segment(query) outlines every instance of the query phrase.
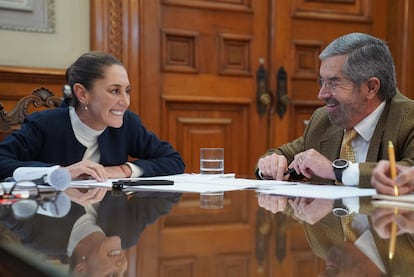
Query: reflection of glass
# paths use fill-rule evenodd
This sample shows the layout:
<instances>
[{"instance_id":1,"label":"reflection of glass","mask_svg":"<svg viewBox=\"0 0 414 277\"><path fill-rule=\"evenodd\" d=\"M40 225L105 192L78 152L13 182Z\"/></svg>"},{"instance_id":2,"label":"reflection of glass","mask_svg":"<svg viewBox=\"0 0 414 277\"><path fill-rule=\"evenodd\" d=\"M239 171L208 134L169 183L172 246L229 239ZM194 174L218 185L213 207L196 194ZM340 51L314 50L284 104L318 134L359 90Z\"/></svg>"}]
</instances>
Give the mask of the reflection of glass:
<instances>
[{"instance_id":1,"label":"reflection of glass","mask_svg":"<svg viewBox=\"0 0 414 277\"><path fill-rule=\"evenodd\" d=\"M0 205L10 205L12 209L13 213L16 218L21 219L27 218L34 215L38 208L38 204L36 199L39 194L38 186L33 182L29 181L21 181L13 184L9 192L4 187L1 183L0 190Z\"/></svg>"},{"instance_id":2,"label":"reflection of glass","mask_svg":"<svg viewBox=\"0 0 414 277\"><path fill-rule=\"evenodd\" d=\"M207 192L205 193L201 193L200 196L200 208L211 209L216 209L223 208L224 204L224 192Z\"/></svg>"}]
</instances>

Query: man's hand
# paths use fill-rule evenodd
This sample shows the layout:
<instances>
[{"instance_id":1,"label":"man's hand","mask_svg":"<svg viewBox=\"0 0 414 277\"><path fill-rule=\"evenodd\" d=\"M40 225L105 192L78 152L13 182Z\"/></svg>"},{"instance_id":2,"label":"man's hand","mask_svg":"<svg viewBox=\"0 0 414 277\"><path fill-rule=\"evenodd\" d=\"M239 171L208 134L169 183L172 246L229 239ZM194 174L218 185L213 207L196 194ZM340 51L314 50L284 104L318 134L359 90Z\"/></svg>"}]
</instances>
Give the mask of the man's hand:
<instances>
[{"instance_id":1,"label":"man's hand","mask_svg":"<svg viewBox=\"0 0 414 277\"><path fill-rule=\"evenodd\" d=\"M294 168L297 173L301 174L307 178L311 178L314 175L321 177L321 178L335 180L335 175L332 168L332 162L320 153L313 149L310 149L295 155L294 159L288 168Z\"/></svg>"},{"instance_id":2,"label":"man's hand","mask_svg":"<svg viewBox=\"0 0 414 277\"><path fill-rule=\"evenodd\" d=\"M263 208L270 211L275 214L275 213L284 211L287 206L288 200L288 198L283 196L277 196L263 193L259 193L258 196L258 205Z\"/></svg>"},{"instance_id":3,"label":"man's hand","mask_svg":"<svg viewBox=\"0 0 414 277\"><path fill-rule=\"evenodd\" d=\"M284 173L287 169L287 160L283 155L279 155L274 153L273 154L260 158L258 162L258 167L260 175L265 179L269 179L282 180L284 179Z\"/></svg>"},{"instance_id":4,"label":"man's hand","mask_svg":"<svg viewBox=\"0 0 414 277\"><path fill-rule=\"evenodd\" d=\"M414 191L414 167L410 167L399 165L396 166L397 172L397 176L395 181L391 179L390 174L390 165L389 161L382 160L378 164L372 173L371 182L372 187L376 188L377 192L381 194L394 195L394 185L398 186L398 195L402 195L410 193Z\"/></svg>"}]
</instances>

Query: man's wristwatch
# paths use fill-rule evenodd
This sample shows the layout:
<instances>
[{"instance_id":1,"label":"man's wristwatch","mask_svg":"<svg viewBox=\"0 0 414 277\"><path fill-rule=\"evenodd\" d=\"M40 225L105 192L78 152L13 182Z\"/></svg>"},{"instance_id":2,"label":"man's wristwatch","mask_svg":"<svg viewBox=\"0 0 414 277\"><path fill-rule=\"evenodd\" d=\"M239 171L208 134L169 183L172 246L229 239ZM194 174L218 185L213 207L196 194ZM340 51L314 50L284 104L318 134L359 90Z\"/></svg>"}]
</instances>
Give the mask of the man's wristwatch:
<instances>
[{"instance_id":1,"label":"man's wristwatch","mask_svg":"<svg viewBox=\"0 0 414 277\"><path fill-rule=\"evenodd\" d=\"M342 174L345 169L349 166L349 161L344 159L335 159L332 164L335 175L335 177L338 182L342 182Z\"/></svg>"},{"instance_id":2,"label":"man's wristwatch","mask_svg":"<svg viewBox=\"0 0 414 277\"><path fill-rule=\"evenodd\" d=\"M351 214L350 213L348 207L343 204L342 199L336 199L334 203L333 209L332 210L333 214L339 217L347 216Z\"/></svg>"}]
</instances>

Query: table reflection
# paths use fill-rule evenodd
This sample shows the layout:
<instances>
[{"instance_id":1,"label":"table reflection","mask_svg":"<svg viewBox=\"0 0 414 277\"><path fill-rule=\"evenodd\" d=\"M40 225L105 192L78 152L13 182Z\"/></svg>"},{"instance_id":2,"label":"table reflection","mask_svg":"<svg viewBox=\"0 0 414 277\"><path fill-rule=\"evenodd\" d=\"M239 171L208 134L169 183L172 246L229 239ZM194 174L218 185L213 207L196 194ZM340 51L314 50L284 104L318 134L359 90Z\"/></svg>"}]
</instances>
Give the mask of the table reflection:
<instances>
[{"instance_id":1,"label":"table reflection","mask_svg":"<svg viewBox=\"0 0 414 277\"><path fill-rule=\"evenodd\" d=\"M16 217L10 205L0 205L0 218L3 229L1 241L12 241L47 257L57 259L63 264L66 273L71 272L77 276L126 276L128 267L128 260L126 256L126 250L138 245L141 234L148 225L153 223L162 216L169 214L172 209L181 199L181 193L146 191L138 191L128 192L120 190L106 191L99 190L88 191L69 191L65 197L54 197L48 192L48 202L43 197L43 205L39 205L39 212L28 218ZM324 264L318 276L409 276L414 270L414 207L398 207L397 211L392 203L387 206L380 205L370 197L338 199L321 199L267 195L258 194L259 205L273 212L291 219L302 228L311 249L315 255L323 260ZM395 255L389 259L390 232L393 222L397 227L397 237L395 247ZM61 205L66 206L68 197L70 199L67 213L62 213ZM353 236L348 235L349 231L346 226L351 227ZM285 222L282 228L289 229L289 224ZM335 212L343 204L346 209ZM284 242L278 241L277 246L282 247ZM280 225L282 221L275 221L276 225ZM99 202L90 201L93 199L99 199ZM261 202L264 198L266 205ZM225 208L216 210L219 212Z\"/></svg>"},{"instance_id":2,"label":"table reflection","mask_svg":"<svg viewBox=\"0 0 414 277\"><path fill-rule=\"evenodd\" d=\"M127 266L127 260L125 256L125 250L137 244L141 234L147 225L152 223L161 216L168 214L181 197L180 193L138 191L127 194L120 190L112 190L105 193L101 201L93 204L81 205L82 201L72 201L66 215L58 217L45 213L37 213L28 218L16 217L10 205L0 205L0 218L3 229L1 241L14 241L40 253L48 257L58 258L62 264L68 264L69 272L77 276L122 276L126 274Z\"/></svg>"},{"instance_id":3,"label":"table reflection","mask_svg":"<svg viewBox=\"0 0 414 277\"><path fill-rule=\"evenodd\" d=\"M414 205L410 208L397 208L391 204L386 207L382 207L370 197L366 197L335 200L328 199L290 198L284 196L266 195L259 195L259 205L274 213L283 212L302 224L309 244L314 253L325 261L325 268L319 276L410 276L414 270L414 246L413 242L414 224ZM394 257L390 257L390 240L392 223L397 225L397 234ZM338 207L338 202L347 202L354 206L351 210L343 210L343 213L334 212Z\"/></svg>"}]
</instances>

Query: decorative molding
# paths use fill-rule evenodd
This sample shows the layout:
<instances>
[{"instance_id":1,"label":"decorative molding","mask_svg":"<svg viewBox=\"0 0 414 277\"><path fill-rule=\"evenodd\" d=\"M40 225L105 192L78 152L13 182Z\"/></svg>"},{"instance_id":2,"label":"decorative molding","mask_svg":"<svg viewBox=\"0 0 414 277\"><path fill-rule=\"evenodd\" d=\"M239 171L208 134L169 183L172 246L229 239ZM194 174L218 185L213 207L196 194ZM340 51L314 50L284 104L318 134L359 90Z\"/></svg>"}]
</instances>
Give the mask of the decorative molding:
<instances>
[{"instance_id":1,"label":"decorative molding","mask_svg":"<svg viewBox=\"0 0 414 277\"><path fill-rule=\"evenodd\" d=\"M219 52L220 50L219 71L220 75L250 76L252 75L251 70L251 66L250 62L251 52L250 42L253 37L246 35L224 34L220 34L219 39L220 43Z\"/></svg>"},{"instance_id":2,"label":"decorative molding","mask_svg":"<svg viewBox=\"0 0 414 277\"><path fill-rule=\"evenodd\" d=\"M319 68L320 62L318 57L323 47L324 43L321 41L301 41L297 40L293 42L293 46L294 56L293 60L295 61L292 79L311 79L316 82L319 75Z\"/></svg>"},{"instance_id":3,"label":"decorative molding","mask_svg":"<svg viewBox=\"0 0 414 277\"><path fill-rule=\"evenodd\" d=\"M162 32L162 70L171 72L194 73L198 73L197 57L198 49L198 33L189 31L182 30L178 30L164 29Z\"/></svg>"},{"instance_id":4,"label":"decorative molding","mask_svg":"<svg viewBox=\"0 0 414 277\"><path fill-rule=\"evenodd\" d=\"M0 1L0 29L16 31L51 33L55 33L55 0L18 1L20 2L4 1Z\"/></svg>"},{"instance_id":5,"label":"decorative molding","mask_svg":"<svg viewBox=\"0 0 414 277\"><path fill-rule=\"evenodd\" d=\"M292 6L292 16L296 18L328 20L341 21L366 22L367 23L371 22L371 16L370 12L371 10L369 1L361 0L294 0Z\"/></svg>"},{"instance_id":6,"label":"decorative molding","mask_svg":"<svg viewBox=\"0 0 414 277\"><path fill-rule=\"evenodd\" d=\"M250 258L253 255L246 253L246 254L243 253L239 254L218 255L218 270L219 272L217 276L243 276L245 277L250 276L249 271Z\"/></svg>"},{"instance_id":7,"label":"decorative molding","mask_svg":"<svg viewBox=\"0 0 414 277\"><path fill-rule=\"evenodd\" d=\"M123 31L122 20L123 16L122 11L122 5L123 1L114 0L110 0L108 3L108 25L109 47L108 52L120 59L122 58L123 40L122 41L123 35Z\"/></svg>"},{"instance_id":8,"label":"decorative molding","mask_svg":"<svg viewBox=\"0 0 414 277\"><path fill-rule=\"evenodd\" d=\"M162 5L179 6L188 7L192 8L201 9L207 9L227 11L236 12L243 12L252 13L253 11L251 5L251 0L217 0L213 1L199 0L162 0Z\"/></svg>"},{"instance_id":9,"label":"decorative molding","mask_svg":"<svg viewBox=\"0 0 414 277\"><path fill-rule=\"evenodd\" d=\"M195 272L196 264L197 259L193 257L191 258L182 258L166 259L162 259L160 262L160 275L158 276L166 276L164 277L172 276L189 277L196 276L196 270Z\"/></svg>"}]
</instances>

